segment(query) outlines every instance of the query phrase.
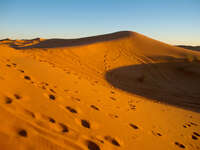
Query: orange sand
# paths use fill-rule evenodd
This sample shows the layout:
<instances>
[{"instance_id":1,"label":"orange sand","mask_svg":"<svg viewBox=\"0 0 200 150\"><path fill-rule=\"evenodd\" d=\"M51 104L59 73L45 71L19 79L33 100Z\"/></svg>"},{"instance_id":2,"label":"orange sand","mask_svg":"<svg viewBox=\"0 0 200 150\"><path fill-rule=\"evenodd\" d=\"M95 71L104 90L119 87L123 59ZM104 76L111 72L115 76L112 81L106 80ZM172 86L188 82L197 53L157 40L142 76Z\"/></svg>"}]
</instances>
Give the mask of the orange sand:
<instances>
[{"instance_id":1,"label":"orange sand","mask_svg":"<svg viewBox=\"0 0 200 150\"><path fill-rule=\"evenodd\" d=\"M98 150L147 150L154 149L164 150L185 149L196 150L200 149L200 59L200 53L172 46L149 38L143 35L134 32L124 31L110 34L71 40L58 39L8 40L0 41L0 67L1 71L0 76L0 150Z\"/></svg>"}]
</instances>

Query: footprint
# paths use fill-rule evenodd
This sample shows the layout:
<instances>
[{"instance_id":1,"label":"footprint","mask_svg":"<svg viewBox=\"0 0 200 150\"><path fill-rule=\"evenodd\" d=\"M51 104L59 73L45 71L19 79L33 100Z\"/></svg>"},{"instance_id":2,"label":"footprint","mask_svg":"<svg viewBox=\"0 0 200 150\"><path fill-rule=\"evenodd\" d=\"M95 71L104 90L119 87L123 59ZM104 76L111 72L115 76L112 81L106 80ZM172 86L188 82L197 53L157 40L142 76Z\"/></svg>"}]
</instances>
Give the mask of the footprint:
<instances>
[{"instance_id":1,"label":"footprint","mask_svg":"<svg viewBox=\"0 0 200 150\"><path fill-rule=\"evenodd\" d=\"M158 133L157 134L158 136L162 136L162 134Z\"/></svg>"},{"instance_id":2,"label":"footprint","mask_svg":"<svg viewBox=\"0 0 200 150\"><path fill-rule=\"evenodd\" d=\"M158 132L152 131L152 134L156 136L162 136L162 134Z\"/></svg>"},{"instance_id":3,"label":"footprint","mask_svg":"<svg viewBox=\"0 0 200 150\"><path fill-rule=\"evenodd\" d=\"M68 92L70 90L64 89L64 92Z\"/></svg>"},{"instance_id":4,"label":"footprint","mask_svg":"<svg viewBox=\"0 0 200 150\"><path fill-rule=\"evenodd\" d=\"M24 76L24 79L29 80L30 80L32 79L28 76Z\"/></svg>"},{"instance_id":5,"label":"footprint","mask_svg":"<svg viewBox=\"0 0 200 150\"><path fill-rule=\"evenodd\" d=\"M47 88L44 86L40 87L45 90Z\"/></svg>"},{"instance_id":6,"label":"footprint","mask_svg":"<svg viewBox=\"0 0 200 150\"><path fill-rule=\"evenodd\" d=\"M200 137L200 134L196 133L198 132L193 132L193 134L199 137Z\"/></svg>"},{"instance_id":7,"label":"footprint","mask_svg":"<svg viewBox=\"0 0 200 150\"><path fill-rule=\"evenodd\" d=\"M69 106L66 106L66 109L72 113L77 113L77 111L73 108Z\"/></svg>"},{"instance_id":8,"label":"footprint","mask_svg":"<svg viewBox=\"0 0 200 150\"><path fill-rule=\"evenodd\" d=\"M105 136L104 139L108 141L112 144L116 146L120 147L120 145L118 141L114 138L110 136Z\"/></svg>"},{"instance_id":9,"label":"footprint","mask_svg":"<svg viewBox=\"0 0 200 150\"><path fill-rule=\"evenodd\" d=\"M86 120L81 120L81 125L86 128L90 128L90 123Z\"/></svg>"},{"instance_id":10,"label":"footprint","mask_svg":"<svg viewBox=\"0 0 200 150\"><path fill-rule=\"evenodd\" d=\"M46 86L50 85L49 84L45 82L41 82L41 84L44 84Z\"/></svg>"},{"instance_id":11,"label":"footprint","mask_svg":"<svg viewBox=\"0 0 200 150\"><path fill-rule=\"evenodd\" d=\"M112 93L110 94L115 94L115 92L113 91L109 91Z\"/></svg>"},{"instance_id":12,"label":"footprint","mask_svg":"<svg viewBox=\"0 0 200 150\"><path fill-rule=\"evenodd\" d=\"M90 105L90 107L98 111L99 111L99 107L98 109L95 105Z\"/></svg>"},{"instance_id":13,"label":"footprint","mask_svg":"<svg viewBox=\"0 0 200 150\"><path fill-rule=\"evenodd\" d=\"M182 126L185 128L187 128L187 126L185 125Z\"/></svg>"},{"instance_id":14,"label":"footprint","mask_svg":"<svg viewBox=\"0 0 200 150\"><path fill-rule=\"evenodd\" d=\"M129 104L131 110L132 108L132 110L136 109L136 106L132 104Z\"/></svg>"},{"instance_id":15,"label":"footprint","mask_svg":"<svg viewBox=\"0 0 200 150\"><path fill-rule=\"evenodd\" d=\"M175 142L175 146L176 145L179 147L184 149L186 147L184 145L178 142Z\"/></svg>"},{"instance_id":16,"label":"footprint","mask_svg":"<svg viewBox=\"0 0 200 150\"><path fill-rule=\"evenodd\" d=\"M17 64L16 63L12 63L12 64L15 68Z\"/></svg>"},{"instance_id":17,"label":"footprint","mask_svg":"<svg viewBox=\"0 0 200 150\"><path fill-rule=\"evenodd\" d=\"M18 134L23 137L27 137L28 135L26 130L22 129L18 131Z\"/></svg>"},{"instance_id":18,"label":"footprint","mask_svg":"<svg viewBox=\"0 0 200 150\"><path fill-rule=\"evenodd\" d=\"M20 98L21 100L21 96L17 95L19 94L14 94L14 97L19 100Z\"/></svg>"},{"instance_id":19,"label":"footprint","mask_svg":"<svg viewBox=\"0 0 200 150\"><path fill-rule=\"evenodd\" d=\"M25 113L33 118L36 118L36 116L32 111L25 109L24 110Z\"/></svg>"},{"instance_id":20,"label":"footprint","mask_svg":"<svg viewBox=\"0 0 200 150\"><path fill-rule=\"evenodd\" d=\"M129 125L134 129L139 129L139 127L131 123Z\"/></svg>"},{"instance_id":21,"label":"footprint","mask_svg":"<svg viewBox=\"0 0 200 150\"><path fill-rule=\"evenodd\" d=\"M68 74L72 73L68 71L66 73Z\"/></svg>"},{"instance_id":22,"label":"footprint","mask_svg":"<svg viewBox=\"0 0 200 150\"><path fill-rule=\"evenodd\" d=\"M74 98L75 100L80 102L80 98Z\"/></svg>"},{"instance_id":23,"label":"footprint","mask_svg":"<svg viewBox=\"0 0 200 150\"><path fill-rule=\"evenodd\" d=\"M5 100L6 105L7 104L11 104L12 103L12 99L10 97L6 97Z\"/></svg>"},{"instance_id":24,"label":"footprint","mask_svg":"<svg viewBox=\"0 0 200 150\"><path fill-rule=\"evenodd\" d=\"M187 123L186 123L182 126L185 128L193 126L199 126L195 123L191 122Z\"/></svg>"},{"instance_id":25,"label":"footprint","mask_svg":"<svg viewBox=\"0 0 200 150\"><path fill-rule=\"evenodd\" d=\"M110 114L110 113L107 115L114 119L119 117L119 116L115 114Z\"/></svg>"},{"instance_id":26,"label":"footprint","mask_svg":"<svg viewBox=\"0 0 200 150\"><path fill-rule=\"evenodd\" d=\"M23 73L24 73L24 70L19 69L20 72Z\"/></svg>"},{"instance_id":27,"label":"footprint","mask_svg":"<svg viewBox=\"0 0 200 150\"><path fill-rule=\"evenodd\" d=\"M109 98L113 100L116 101L116 98L112 97Z\"/></svg>"},{"instance_id":28,"label":"footprint","mask_svg":"<svg viewBox=\"0 0 200 150\"><path fill-rule=\"evenodd\" d=\"M194 135L192 135L192 139L195 140L199 139Z\"/></svg>"},{"instance_id":29,"label":"footprint","mask_svg":"<svg viewBox=\"0 0 200 150\"><path fill-rule=\"evenodd\" d=\"M49 117L49 121L52 123L56 123L56 122L53 118Z\"/></svg>"},{"instance_id":30,"label":"footprint","mask_svg":"<svg viewBox=\"0 0 200 150\"><path fill-rule=\"evenodd\" d=\"M89 141L86 141L88 149L91 150L100 150L100 148L97 144L92 141L88 140Z\"/></svg>"},{"instance_id":31,"label":"footprint","mask_svg":"<svg viewBox=\"0 0 200 150\"><path fill-rule=\"evenodd\" d=\"M11 67L11 65L7 64L6 65L7 67Z\"/></svg>"},{"instance_id":32,"label":"footprint","mask_svg":"<svg viewBox=\"0 0 200 150\"><path fill-rule=\"evenodd\" d=\"M59 123L59 124L61 128L63 133L68 132L69 132L69 131L68 127L64 124L63 123Z\"/></svg>"},{"instance_id":33,"label":"footprint","mask_svg":"<svg viewBox=\"0 0 200 150\"><path fill-rule=\"evenodd\" d=\"M55 100L56 98L54 95L50 94L49 97L50 100Z\"/></svg>"},{"instance_id":34,"label":"footprint","mask_svg":"<svg viewBox=\"0 0 200 150\"><path fill-rule=\"evenodd\" d=\"M80 98L78 98L71 96L71 99L76 101L80 102Z\"/></svg>"},{"instance_id":35,"label":"footprint","mask_svg":"<svg viewBox=\"0 0 200 150\"><path fill-rule=\"evenodd\" d=\"M73 92L77 93L76 94L80 92L77 90Z\"/></svg>"},{"instance_id":36,"label":"footprint","mask_svg":"<svg viewBox=\"0 0 200 150\"><path fill-rule=\"evenodd\" d=\"M198 126L196 123L190 122L191 125Z\"/></svg>"},{"instance_id":37,"label":"footprint","mask_svg":"<svg viewBox=\"0 0 200 150\"><path fill-rule=\"evenodd\" d=\"M53 89L49 89L51 92L56 93Z\"/></svg>"}]
</instances>

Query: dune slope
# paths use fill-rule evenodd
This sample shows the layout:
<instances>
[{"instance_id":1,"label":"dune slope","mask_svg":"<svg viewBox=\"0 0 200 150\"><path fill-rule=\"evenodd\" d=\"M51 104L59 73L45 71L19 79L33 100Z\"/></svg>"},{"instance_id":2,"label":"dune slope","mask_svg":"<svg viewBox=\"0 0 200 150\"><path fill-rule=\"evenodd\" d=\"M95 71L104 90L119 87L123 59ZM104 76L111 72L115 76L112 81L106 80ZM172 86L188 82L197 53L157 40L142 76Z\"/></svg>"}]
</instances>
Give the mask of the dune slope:
<instances>
[{"instance_id":1,"label":"dune slope","mask_svg":"<svg viewBox=\"0 0 200 150\"><path fill-rule=\"evenodd\" d=\"M199 59L200 53L169 45L155 40L135 32L125 31L79 39L52 39L14 40L6 39L0 41L0 65L1 69L0 80L0 117L2 121L0 131L0 147L5 150L17 149L21 150L32 149L45 149L102 150L123 149L121 150L138 149L144 150L155 149L200 149L200 116L199 112L200 108L200 73L199 69L200 65Z\"/></svg>"}]
</instances>

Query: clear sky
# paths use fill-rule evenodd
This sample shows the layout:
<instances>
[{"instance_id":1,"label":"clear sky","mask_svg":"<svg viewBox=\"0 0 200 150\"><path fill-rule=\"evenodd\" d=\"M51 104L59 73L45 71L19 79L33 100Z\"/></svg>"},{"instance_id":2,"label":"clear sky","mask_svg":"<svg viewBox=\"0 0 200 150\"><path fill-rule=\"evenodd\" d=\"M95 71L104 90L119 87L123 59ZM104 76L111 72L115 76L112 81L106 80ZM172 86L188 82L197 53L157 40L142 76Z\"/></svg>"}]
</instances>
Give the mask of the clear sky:
<instances>
[{"instance_id":1,"label":"clear sky","mask_svg":"<svg viewBox=\"0 0 200 150\"><path fill-rule=\"evenodd\" d=\"M43 38L76 38L125 30L129 30L138 32L158 40L172 44L181 44L200 45L200 0L0 0L0 39L7 38L18 39L42 37Z\"/></svg>"}]
</instances>

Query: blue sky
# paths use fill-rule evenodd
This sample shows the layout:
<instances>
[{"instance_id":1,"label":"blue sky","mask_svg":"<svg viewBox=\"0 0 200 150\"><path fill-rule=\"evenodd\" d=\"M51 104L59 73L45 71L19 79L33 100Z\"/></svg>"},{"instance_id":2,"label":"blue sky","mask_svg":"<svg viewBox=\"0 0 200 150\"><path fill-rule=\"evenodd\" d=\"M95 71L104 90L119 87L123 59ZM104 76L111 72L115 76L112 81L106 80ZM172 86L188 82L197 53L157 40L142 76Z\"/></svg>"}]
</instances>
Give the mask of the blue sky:
<instances>
[{"instance_id":1,"label":"blue sky","mask_svg":"<svg viewBox=\"0 0 200 150\"><path fill-rule=\"evenodd\" d=\"M181 44L200 45L200 0L0 0L0 39L7 38L17 39L43 37L44 38L76 38L125 30L129 30L138 32L158 40L172 44Z\"/></svg>"}]
</instances>

